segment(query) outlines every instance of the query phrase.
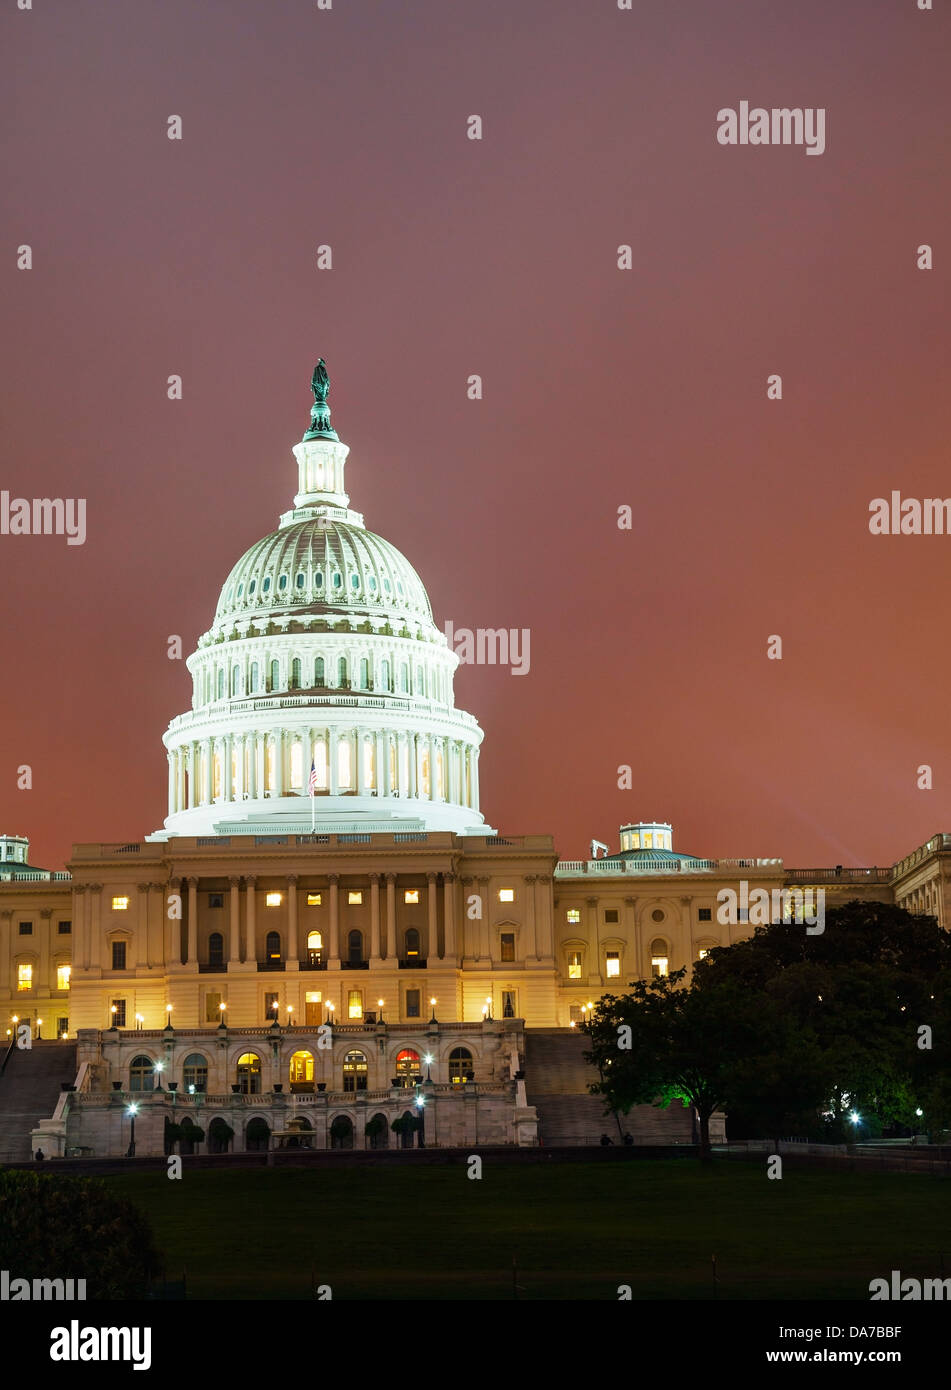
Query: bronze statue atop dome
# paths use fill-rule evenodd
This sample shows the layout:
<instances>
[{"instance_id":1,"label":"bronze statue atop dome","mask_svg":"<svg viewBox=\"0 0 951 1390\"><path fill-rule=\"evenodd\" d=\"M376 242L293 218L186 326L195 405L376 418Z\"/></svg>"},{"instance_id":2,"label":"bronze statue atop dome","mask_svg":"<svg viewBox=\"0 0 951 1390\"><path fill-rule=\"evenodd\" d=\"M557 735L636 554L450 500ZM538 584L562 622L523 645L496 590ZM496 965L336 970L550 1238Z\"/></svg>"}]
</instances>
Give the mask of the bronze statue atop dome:
<instances>
[{"instance_id":1,"label":"bronze statue atop dome","mask_svg":"<svg viewBox=\"0 0 951 1390\"><path fill-rule=\"evenodd\" d=\"M338 438L330 423L330 409L327 403L330 383L324 360L321 356L313 371L311 386L314 397L309 428L303 437L304 441L320 438L335 440Z\"/></svg>"},{"instance_id":2,"label":"bronze statue atop dome","mask_svg":"<svg viewBox=\"0 0 951 1390\"><path fill-rule=\"evenodd\" d=\"M316 403L322 403L326 401L329 390L329 378L323 357L321 357L314 369L311 384Z\"/></svg>"}]
</instances>

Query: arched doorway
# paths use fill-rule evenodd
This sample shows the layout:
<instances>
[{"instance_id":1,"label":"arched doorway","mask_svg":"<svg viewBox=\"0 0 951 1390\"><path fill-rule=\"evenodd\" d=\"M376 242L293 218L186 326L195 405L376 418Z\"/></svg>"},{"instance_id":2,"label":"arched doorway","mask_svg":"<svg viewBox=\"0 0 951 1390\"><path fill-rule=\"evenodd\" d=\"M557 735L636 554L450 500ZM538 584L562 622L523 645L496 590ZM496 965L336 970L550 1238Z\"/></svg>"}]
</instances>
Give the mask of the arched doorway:
<instances>
[{"instance_id":1,"label":"arched doorway","mask_svg":"<svg viewBox=\"0 0 951 1390\"><path fill-rule=\"evenodd\" d=\"M367 1123L365 1130L367 1145L370 1149L387 1149L389 1144L389 1125L385 1115L377 1111Z\"/></svg>"},{"instance_id":2,"label":"arched doorway","mask_svg":"<svg viewBox=\"0 0 951 1390\"><path fill-rule=\"evenodd\" d=\"M331 1149L352 1149L354 1145L354 1131L351 1119L346 1114L338 1114L333 1119L330 1127Z\"/></svg>"},{"instance_id":3,"label":"arched doorway","mask_svg":"<svg viewBox=\"0 0 951 1390\"><path fill-rule=\"evenodd\" d=\"M474 1080L473 1061L472 1053L466 1047L460 1047L453 1048L449 1055L449 1079L451 1084L458 1085Z\"/></svg>"},{"instance_id":4,"label":"arched doorway","mask_svg":"<svg viewBox=\"0 0 951 1390\"><path fill-rule=\"evenodd\" d=\"M313 1093L315 1088L314 1061L313 1054L306 1050L298 1050L291 1056L289 1066L289 1082L292 1093Z\"/></svg>"},{"instance_id":5,"label":"arched doorway","mask_svg":"<svg viewBox=\"0 0 951 1390\"><path fill-rule=\"evenodd\" d=\"M261 1090L261 1059L256 1053L247 1052L238 1057L236 1077L237 1084L241 1094L259 1094Z\"/></svg>"},{"instance_id":6,"label":"arched doorway","mask_svg":"<svg viewBox=\"0 0 951 1390\"><path fill-rule=\"evenodd\" d=\"M404 1149L413 1148L417 1125L417 1120L415 1114L407 1109L394 1123L394 1128L399 1140L399 1147Z\"/></svg>"},{"instance_id":7,"label":"arched doorway","mask_svg":"<svg viewBox=\"0 0 951 1390\"><path fill-rule=\"evenodd\" d=\"M354 1049L347 1052L343 1065L343 1090L346 1092L367 1090L368 1082L368 1063L365 1055L361 1050Z\"/></svg>"},{"instance_id":8,"label":"arched doorway","mask_svg":"<svg viewBox=\"0 0 951 1390\"><path fill-rule=\"evenodd\" d=\"M254 1117L247 1124L245 1149L249 1152L258 1152L267 1150L271 1133L269 1125L262 1117Z\"/></svg>"},{"instance_id":9,"label":"arched doorway","mask_svg":"<svg viewBox=\"0 0 951 1390\"><path fill-rule=\"evenodd\" d=\"M404 1049L397 1055L396 1064L396 1084L405 1087L411 1087L421 1079L420 1055L412 1049Z\"/></svg>"},{"instance_id":10,"label":"arched doorway","mask_svg":"<svg viewBox=\"0 0 951 1390\"><path fill-rule=\"evenodd\" d=\"M234 1131L221 1116L217 1116L211 1122L208 1129L208 1153L218 1154L228 1152L229 1145L234 1136Z\"/></svg>"}]
</instances>

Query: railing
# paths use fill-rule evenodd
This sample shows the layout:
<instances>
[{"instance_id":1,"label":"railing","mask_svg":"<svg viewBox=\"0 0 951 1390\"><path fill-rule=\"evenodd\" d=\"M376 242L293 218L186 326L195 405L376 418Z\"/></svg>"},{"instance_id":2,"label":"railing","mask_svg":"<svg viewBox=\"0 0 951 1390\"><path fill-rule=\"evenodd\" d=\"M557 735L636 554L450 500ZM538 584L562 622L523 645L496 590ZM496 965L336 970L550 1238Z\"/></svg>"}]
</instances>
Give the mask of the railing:
<instances>
[{"instance_id":1,"label":"railing","mask_svg":"<svg viewBox=\"0 0 951 1390\"><path fill-rule=\"evenodd\" d=\"M427 969L427 958L422 958L418 959L400 959L397 967L401 970L422 969Z\"/></svg>"},{"instance_id":2,"label":"railing","mask_svg":"<svg viewBox=\"0 0 951 1390\"><path fill-rule=\"evenodd\" d=\"M778 874L783 874L783 862L781 858L728 859L694 859L679 858L671 860L641 862L633 859L602 859L582 861L561 860L556 866L554 872L555 879L594 874L620 876L689 875L728 871L732 873L735 869L752 870L768 870Z\"/></svg>"},{"instance_id":3,"label":"railing","mask_svg":"<svg viewBox=\"0 0 951 1390\"><path fill-rule=\"evenodd\" d=\"M29 870L25 872L14 873L0 870L0 881L32 882L71 881L72 875L66 872L60 871Z\"/></svg>"},{"instance_id":4,"label":"railing","mask_svg":"<svg viewBox=\"0 0 951 1390\"><path fill-rule=\"evenodd\" d=\"M784 877L791 881L809 883L845 881L854 883L859 882L884 883L891 881L893 871L888 868L839 868L787 869Z\"/></svg>"}]
</instances>

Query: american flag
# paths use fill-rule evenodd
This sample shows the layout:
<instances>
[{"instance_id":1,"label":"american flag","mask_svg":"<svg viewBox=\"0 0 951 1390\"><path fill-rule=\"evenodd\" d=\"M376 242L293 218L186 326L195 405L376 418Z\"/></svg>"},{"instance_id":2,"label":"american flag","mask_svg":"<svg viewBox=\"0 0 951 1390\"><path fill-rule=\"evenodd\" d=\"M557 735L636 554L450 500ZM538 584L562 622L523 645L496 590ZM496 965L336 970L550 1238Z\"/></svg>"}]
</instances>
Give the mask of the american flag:
<instances>
[{"instance_id":1,"label":"american flag","mask_svg":"<svg viewBox=\"0 0 951 1390\"><path fill-rule=\"evenodd\" d=\"M309 782L309 794L313 797L316 793L318 780L314 761L312 760Z\"/></svg>"}]
</instances>

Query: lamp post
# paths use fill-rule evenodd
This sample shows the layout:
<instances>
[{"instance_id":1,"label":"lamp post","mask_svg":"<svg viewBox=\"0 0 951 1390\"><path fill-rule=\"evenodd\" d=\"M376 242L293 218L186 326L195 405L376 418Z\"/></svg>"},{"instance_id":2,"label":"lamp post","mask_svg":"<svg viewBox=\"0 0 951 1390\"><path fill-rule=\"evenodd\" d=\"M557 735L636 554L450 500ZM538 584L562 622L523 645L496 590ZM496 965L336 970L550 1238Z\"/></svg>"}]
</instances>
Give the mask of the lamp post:
<instances>
[{"instance_id":1,"label":"lamp post","mask_svg":"<svg viewBox=\"0 0 951 1390\"><path fill-rule=\"evenodd\" d=\"M142 1031L144 1023L144 1016L139 1013L135 1014L136 1031Z\"/></svg>"},{"instance_id":2,"label":"lamp post","mask_svg":"<svg viewBox=\"0 0 951 1390\"><path fill-rule=\"evenodd\" d=\"M219 1004L219 1029L224 1030L226 1026L225 1021L225 1013L227 1006L224 1002Z\"/></svg>"},{"instance_id":3,"label":"lamp post","mask_svg":"<svg viewBox=\"0 0 951 1390\"><path fill-rule=\"evenodd\" d=\"M492 998L491 995L486 997L485 1003L486 1007L484 1011L484 1018L488 1021L492 1021Z\"/></svg>"},{"instance_id":4,"label":"lamp post","mask_svg":"<svg viewBox=\"0 0 951 1390\"><path fill-rule=\"evenodd\" d=\"M131 1122L130 1131L130 1143L126 1155L127 1157L134 1158L136 1149L135 1140L135 1117L137 1113L138 1107L135 1103L130 1103L127 1112Z\"/></svg>"},{"instance_id":5,"label":"lamp post","mask_svg":"<svg viewBox=\"0 0 951 1390\"><path fill-rule=\"evenodd\" d=\"M384 1001L381 997L378 1001L378 1008L379 1012L378 1016L378 1020L381 1025L384 1021L382 1012L384 1005Z\"/></svg>"},{"instance_id":6,"label":"lamp post","mask_svg":"<svg viewBox=\"0 0 951 1390\"><path fill-rule=\"evenodd\" d=\"M118 1010L117 1005L113 1004L110 1009L110 1026L113 1030L117 1028L117 1016Z\"/></svg>"},{"instance_id":7,"label":"lamp post","mask_svg":"<svg viewBox=\"0 0 951 1390\"><path fill-rule=\"evenodd\" d=\"M164 1068L164 1063L159 1061L154 1064L153 1073L156 1079L154 1090L162 1091L161 1080L161 1074Z\"/></svg>"},{"instance_id":8,"label":"lamp post","mask_svg":"<svg viewBox=\"0 0 951 1390\"><path fill-rule=\"evenodd\" d=\"M41 1018L37 1018L37 1041L42 1039L41 1027L43 1022Z\"/></svg>"},{"instance_id":9,"label":"lamp post","mask_svg":"<svg viewBox=\"0 0 951 1390\"><path fill-rule=\"evenodd\" d=\"M326 1001L326 1007L328 1011L328 1022L332 1027L335 1007L334 1003L331 1001Z\"/></svg>"},{"instance_id":10,"label":"lamp post","mask_svg":"<svg viewBox=\"0 0 951 1390\"><path fill-rule=\"evenodd\" d=\"M431 997L430 1002L432 1012L432 1016L430 1020L430 1024L436 1024L437 1020L435 1014L435 1008L437 1001L436 997Z\"/></svg>"},{"instance_id":11,"label":"lamp post","mask_svg":"<svg viewBox=\"0 0 951 1390\"><path fill-rule=\"evenodd\" d=\"M286 1005L287 1016L287 1027L291 1027L293 1024L293 1016L294 1006L291 1004Z\"/></svg>"},{"instance_id":12,"label":"lamp post","mask_svg":"<svg viewBox=\"0 0 951 1390\"><path fill-rule=\"evenodd\" d=\"M431 1066L433 1059L432 1054L426 1054L423 1059L425 1064L427 1065L427 1083L431 1083L432 1080L431 1075Z\"/></svg>"},{"instance_id":13,"label":"lamp post","mask_svg":"<svg viewBox=\"0 0 951 1390\"><path fill-rule=\"evenodd\" d=\"M418 1143L419 1148L425 1148L425 1115L424 1110L426 1102L425 1097L419 1092L418 1085L415 1100L415 1104L418 1112L417 1119L419 1125L418 1134L419 1138Z\"/></svg>"}]
</instances>

